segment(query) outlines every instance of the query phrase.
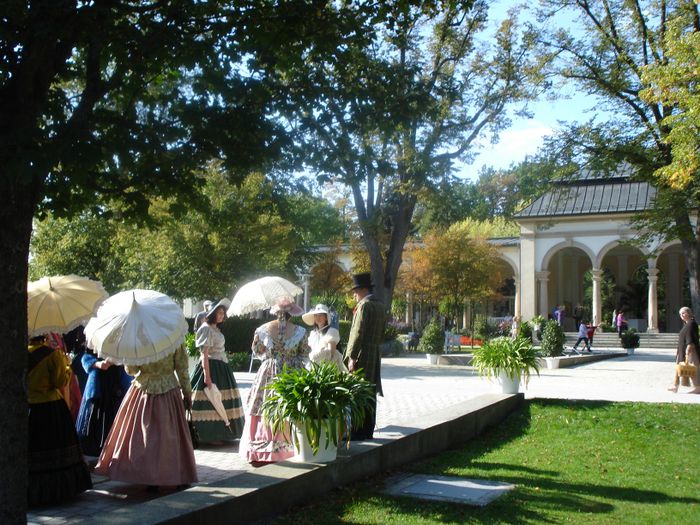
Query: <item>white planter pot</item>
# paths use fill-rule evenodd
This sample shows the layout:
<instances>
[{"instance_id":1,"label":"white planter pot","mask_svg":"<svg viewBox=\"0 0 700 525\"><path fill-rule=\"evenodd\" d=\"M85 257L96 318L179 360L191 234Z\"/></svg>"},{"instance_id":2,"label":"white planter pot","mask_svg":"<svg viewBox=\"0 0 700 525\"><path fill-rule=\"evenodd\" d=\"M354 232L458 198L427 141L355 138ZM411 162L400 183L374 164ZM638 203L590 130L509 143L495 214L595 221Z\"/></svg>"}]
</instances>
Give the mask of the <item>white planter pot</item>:
<instances>
[{"instance_id":1,"label":"white planter pot","mask_svg":"<svg viewBox=\"0 0 700 525\"><path fill-rule=\"evenodd\" d=\"M426 354L426 356L427 360L430 364L435 365L438 363L439 358L439 354Z\"/></svg>"},{"instance_id":2,"label":"white planter pot","mask_svg":"<svg viewBox=\"0 0 700 525\"><path fill-rule=\"evenodd\" d=\"M337 446L328 441L327 433L323 429L322 432L318 453L314 455L305 430L303 427L298 427L294 424L293 428L298 444L294 445L296 454L292 460L302 462L317 463L330 462L335 460L337 456Z\"/></svg>"},{"instance_id":3,"label":"white planter pot","mask_svg":"<svg viewBox=\"0 0 700 525\"><path fill-rule=\"evenodd\" d=\"M634 348L628 348L626 349L627 355L633 355L635 350Z\"/></svg>"},{"instance_id":4,"label":"white planter pot","mask_svg":"<svg viewBox=\"0 0 700 525\"><path fill-rule=\"evenodd\" d=\"M553 357L546 357L544 358L546 365L547 369L558 369L559 367L560 362L559 358Z\"/></svg>"},{"instance_id":5,"label":"white planter pot","mask_svg":"<svg viewBox=\"0 0 700 525\"><path fill-rule=\"evenodd\" d=\"M517 394L519 390L520 379L518 376L515 380L505 373L501 373L496 379L496 383L500 386L501 393L506 394Z\"/></svg>"}]
</instances>

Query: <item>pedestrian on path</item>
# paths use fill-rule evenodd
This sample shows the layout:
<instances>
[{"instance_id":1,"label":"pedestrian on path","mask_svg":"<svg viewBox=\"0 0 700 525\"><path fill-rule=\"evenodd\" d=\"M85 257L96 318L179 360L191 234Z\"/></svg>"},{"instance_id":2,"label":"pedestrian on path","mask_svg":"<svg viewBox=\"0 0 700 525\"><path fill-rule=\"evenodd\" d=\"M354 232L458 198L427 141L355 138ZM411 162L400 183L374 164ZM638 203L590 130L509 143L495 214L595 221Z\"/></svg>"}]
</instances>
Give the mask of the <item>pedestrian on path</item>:
<instances>
[{"instance_id":1,"label":"pedestrian on path","mask_svg":"<svg viewBox=\"0 0 700 525\"><path fill-rule=\"evenodd\" d=\"M684 323L679 333L678 344L676 358L676 364L685 362L687 357L687 363L696 365L696 376L690 379L693 387L688 393L700 394L700 361L698 351L700 344L698 332L698 325L689 307L683 307L679 310L679 314ZM680 382L680 378L676 369L673 385L667 389L673 392L677 392Z\"/></svg>"},{"instance_id":2,"label":"pedestrian on path","mask_svg":"<svg viewBox=\"0 0 700 525\"><path fill-rule=\"evenodd\" d=\"M309 336L308 343L310 348L309 361L316 363L329 362L333 364L341 371L347 372L348 370L343 362L343 358L336 348L340 338L339 331L330 325L330 310L325 304L317 304L313 309L302 315L302 320L308 325L314 326Z\"/></svg>"},{"instance_id":3,"label":"pedestrian on path","mask_svg":"<svg viewBox=\"0 0 700 525\"><path fill-rule=\"evenodd\" d=\"M626 321L624 315L624 310L620 309L617 313L615 321L618 335L621 339L621 335L622 333L626 328Z\"/></svg>"},{"instance_id":4,"label":"pedestrian on path","mask_svg":"<svg viewBox=\"0 0 700 525\"><path fill-rule=\"evenodd\" d=\"M350 372L364 371L365 378L376 386L375 396L368 410L363 425L352 429L351 440L358 440L372 439L376 420L376 394L383 395L381 383L381 354L379 346L382 341L385 328L385 320L384 305L376 299L372 292L373 286L369 272L353 276L353 283L352 291L357 304L353 312L353 318L347 347L345 351L344 358L347 367Z\"/></svg>"},{"instance_id":5,"label":"pedestrian on path","mask_svg":"<svg viewBox=\"0 0 700 525\"><path fill-rule=\"evenodd\" d=\"M578 338L572 349L574 353L579 354L578 349L579 343L583 342L585 347L585 351L591 352L590 344L588 337L588 328L587 323L582 319L578 328Z\"/></svg>"}]
</instances>

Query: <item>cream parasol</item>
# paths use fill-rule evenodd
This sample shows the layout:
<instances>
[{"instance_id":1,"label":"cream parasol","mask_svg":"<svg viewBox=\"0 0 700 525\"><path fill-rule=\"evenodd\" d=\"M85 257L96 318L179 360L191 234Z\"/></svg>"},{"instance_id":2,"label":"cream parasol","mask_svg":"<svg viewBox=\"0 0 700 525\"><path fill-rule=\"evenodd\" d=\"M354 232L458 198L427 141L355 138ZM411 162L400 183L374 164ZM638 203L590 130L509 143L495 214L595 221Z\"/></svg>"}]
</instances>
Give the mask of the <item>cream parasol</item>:
<instances>
[{"instance_id":1,"label":"cream parasol","mask_svg":"<svg viewBox=\"0 0 700 525\"><path fill-rule=\"evenodd\" d=\"M303 294L303 290L298 286L284 278L276 276L266 276L245 284L237 291L227 312L229 316L242 315L269 308L276 304L281 300L288 300L293 301L297 295Z\"/></svg>"},{"instance_id":2,"label":"cream parasol","mask_svg":"<svg viewBox=\"0 0 700 525\"><path fill-rule=\"evenodd\" d=\"M108 295L100 282L75 275L45 277L27 284L27 296L28 332L31 337L51 332L66 333L72 330L91 318Z\"/></svg>"},{"instance_id":3,"label":"cream parasol","mask_svg":"<svg viewBox=\"0 0 700 525\"><path fill-rule=\"evenodd\" d=\"M154 362L172 353L183 344L184 337L189 329L181 307L166 295L152 290L136 289L119 293L106 300L99 309L96 316L89 321L84 330L88 347L97 351L98 355L115 363L136 365Z\"/></svg>"}]
</instances>

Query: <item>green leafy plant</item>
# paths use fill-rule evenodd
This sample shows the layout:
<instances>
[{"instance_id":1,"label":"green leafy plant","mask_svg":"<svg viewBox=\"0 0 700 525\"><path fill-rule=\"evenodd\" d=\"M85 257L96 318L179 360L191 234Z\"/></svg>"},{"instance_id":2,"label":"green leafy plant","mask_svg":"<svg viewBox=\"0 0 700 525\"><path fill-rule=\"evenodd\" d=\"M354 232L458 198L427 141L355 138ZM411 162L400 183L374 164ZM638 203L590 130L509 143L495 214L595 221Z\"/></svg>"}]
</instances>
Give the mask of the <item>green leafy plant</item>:
<instances>
[{"instance_id":1,"label":"green leafy plant","mask_svg":"<svg viewBox=\"0 0 700 525\"><path fill-rule=\"evenodd\" d=\"M195 341L196 343L196 334L189 332L185 336L184 343L186 351L189 356L194 358L199 357L199 351L196 346Z\"/></svg>"},{"instance_id":2,"label":"green leafy plant","mask_svg":"<svg viewBox=\"0 0 700 525\"><path fill-rule=\"evenodd\" d=\"M620 346L625 349L638 348L640 345L640 336L634 328L631 328L622 332L620 339Z\"/></svg>"},{"instance_id":3,"label":"green leafy plant","mask_svg":"<svg viewBox=\"0 0 700 525\"><path fill-rule=\"evenodd\" d=\"M503 372L512 379L516 379L523 375L527 381L532 371L539 375L539 366L537 360L537 355L531 342L524 338L499 337L484 342L481 348L474 349L472 363L479 374L488 378L497 377Z\"/></svg>"},{"instance_id":4,"label":"green leafy plant","mask_svg":"<svg viewBox=\"0 0 700 525\"><path fill-rule=\"evenodd\" d=\"M436 318L432 318L427 324L419 341L417 351L428 354L442 354L444 350L445 337L444 332Z\"/></svg>"},{"instance_id":5,"label":"green leafy plant","mask_svg":"<svg viewBox=\"0 0 700 525\"><path fill-rule=\"evenodd\" d=\"M551 320L546 323L543 331L541 349L542 355L546 357L557 357L562 355L564 350L564 345L566 338L565 333L555 320Z\"/></svg>"},{"instance_id":6,"label":"green leafy plant","mask_svg":"<svg viewBox=\"0 0 700 525\"><path fill-rule=\"evenodd\" d=\"M328 442L337 446L343 436L349 446L350 430L346 416L349 412L353 425L361 425L374 397L375 386L364 378L361 374L342 372L333 363L311 363L310 368L292 369L284 369L267 387L270 391L262 406L263 417L270 425L274 433L282 433L288 441L300 446L295 435L287 436L288 423L305 430L314 455L319 452L321 438L324 433L328 436Z\"/></svg>"}]
</instances>

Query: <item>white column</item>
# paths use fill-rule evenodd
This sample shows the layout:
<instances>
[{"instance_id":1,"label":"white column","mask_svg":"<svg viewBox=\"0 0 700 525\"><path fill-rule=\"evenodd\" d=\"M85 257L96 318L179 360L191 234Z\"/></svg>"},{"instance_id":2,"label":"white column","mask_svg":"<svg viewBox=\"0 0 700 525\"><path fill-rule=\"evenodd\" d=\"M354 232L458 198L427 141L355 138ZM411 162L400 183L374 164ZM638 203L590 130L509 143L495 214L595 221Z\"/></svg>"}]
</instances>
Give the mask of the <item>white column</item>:
<instances>
[{"instance_id":1,"label":"white column","mask_svg":"<svg viewBox=\"0 0 700 525\"><path fill-rule=\"evenodd\" d=\"M309 310L309 282L310 274L306 273L301 274L304 293L303 303L303 307L305 312Z\"/></svg>"},{"instance_id":2,"label":"white column","mask_svg":"<svg viewBox=\"0 0 700 525\"><path fill-rule=\"evenodd\" d=\"M522 322L520 291L521 286L520 279L520 275L515 275L514 278L515 291L514 304L514 317L518 322Z\"/></svg>"},{"instance_id":3,"label":"white column","mask_svg":"<svg viewBox=\"0 0 700 525\"><path fill-rule=\"evenodd\" d=\"M658 310L657 295L658 269L654 267L650 267L646 269L648 276L649 285L648 292L648 322L647 333L658 333Z\"/></svg>"},{"instance_id":4,"label":"white column","mask_svg":"<svg viewBox=\"0 0 700 525\"><path fill-rule=\"evenodd\" d=\"M548 312L549 308L548 301L548 282L550 271L541 271L536 273L536 278L538 283L539 299L539 315L542 315L546 320L548 317Z\"/></svg>"},{"instance_id":5,"label":"white column","mask_svg":"<svg viewBox=\"0 0 700 525\"><path fill-rule=\"evenodd\" d=\"M408 292L406 295L406 302L405 321L407 325L412 326L413 316L413 311L412 292Z\"/></svg>"},{"instance_id":6,"label":"white column","mask_svg":"<svg viewBox=\"0 0 700 525\"><path fill-rule=\"evenodd\" d=\"M601 288L601 284L603 272L602 270L593 268L591 271L592 273L592 314L593 318L592 321L594 325L599 325L602 320Z\"/></svg>"}]
</instances>

